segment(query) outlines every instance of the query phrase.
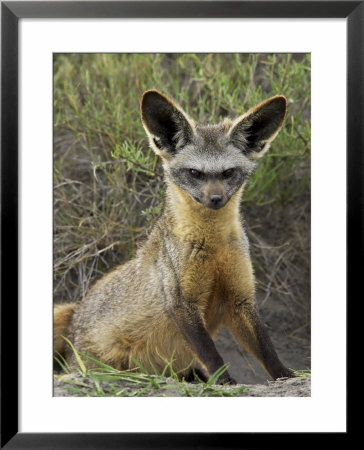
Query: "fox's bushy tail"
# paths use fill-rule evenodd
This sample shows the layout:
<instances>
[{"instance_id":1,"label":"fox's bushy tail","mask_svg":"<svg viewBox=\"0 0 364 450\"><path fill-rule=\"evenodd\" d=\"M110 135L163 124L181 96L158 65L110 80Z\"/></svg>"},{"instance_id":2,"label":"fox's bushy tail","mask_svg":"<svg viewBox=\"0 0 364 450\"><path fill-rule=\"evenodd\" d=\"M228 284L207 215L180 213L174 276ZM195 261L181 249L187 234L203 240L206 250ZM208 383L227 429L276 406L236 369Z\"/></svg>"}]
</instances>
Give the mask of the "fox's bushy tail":
<instances>
[{"instance_id":1,"label":"fox's bushy tail","mask_svg":"<svg viewBox=\"0 0 364 450\"><path fill-rule=\"evenodd\" d=\"M53 328L54 335L54 339L53 346L55 355L58 353L65 357L66 343L62 336L67 337L68 326L77 306L77 303L65 303L61 304L54 304L54 330Z\"/></svg>"}]
</instances>

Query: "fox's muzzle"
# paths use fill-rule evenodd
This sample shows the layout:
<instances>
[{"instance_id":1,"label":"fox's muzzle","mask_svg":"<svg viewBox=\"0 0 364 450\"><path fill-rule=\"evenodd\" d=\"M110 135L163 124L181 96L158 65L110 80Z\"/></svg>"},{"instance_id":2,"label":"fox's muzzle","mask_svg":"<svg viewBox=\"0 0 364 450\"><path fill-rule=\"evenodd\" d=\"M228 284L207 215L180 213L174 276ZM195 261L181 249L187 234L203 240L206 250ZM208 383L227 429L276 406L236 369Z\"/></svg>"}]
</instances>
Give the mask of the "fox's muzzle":
<instances>
[{"instance_id":1,"label":"fox's muzzle","mask_svg":"<svg viewBox=\"0 0 364 450\"><path fill-rule=\"evenodd\" d=\"M202 197L201 202L204 206L210 209L214 209L216 210L222 208L226 204L228 200L224 187L223 183L219 181L210 182L212 181L206 183L202 192L203 193Z\"/></svg>"}]
</instances>

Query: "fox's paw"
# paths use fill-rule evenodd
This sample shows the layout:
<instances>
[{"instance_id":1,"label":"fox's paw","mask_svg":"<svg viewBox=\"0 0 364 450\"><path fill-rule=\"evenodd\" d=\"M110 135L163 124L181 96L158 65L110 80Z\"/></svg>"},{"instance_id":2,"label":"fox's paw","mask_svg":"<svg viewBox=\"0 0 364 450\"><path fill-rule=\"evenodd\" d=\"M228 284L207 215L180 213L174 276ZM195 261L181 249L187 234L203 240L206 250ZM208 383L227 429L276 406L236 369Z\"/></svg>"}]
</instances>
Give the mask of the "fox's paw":
<instances>
[{"instance_id":1,"label":"fox's paw","mask_svg":"<svg viewBox=\"0 0 364 450\"><path fill-rule=\"evenodd\" d=\"M227 384L232 385L237 384L236 380L229 375L230 374L226 372L220 376L218 380L218 384L222 384L220 385Z\"/></svg>"},{"instance_id":2,"label":"fox's paw","mask_svg":"<svg viewBox=\"0 0 364 450\"><path fill-rule=\"evenodd\" d=\"M292 378L297 377L296 373L292 370L287 368L283 368L285 369L281 370L279 376L274 379L287 378Z\"/></svg>"}]
</instances>

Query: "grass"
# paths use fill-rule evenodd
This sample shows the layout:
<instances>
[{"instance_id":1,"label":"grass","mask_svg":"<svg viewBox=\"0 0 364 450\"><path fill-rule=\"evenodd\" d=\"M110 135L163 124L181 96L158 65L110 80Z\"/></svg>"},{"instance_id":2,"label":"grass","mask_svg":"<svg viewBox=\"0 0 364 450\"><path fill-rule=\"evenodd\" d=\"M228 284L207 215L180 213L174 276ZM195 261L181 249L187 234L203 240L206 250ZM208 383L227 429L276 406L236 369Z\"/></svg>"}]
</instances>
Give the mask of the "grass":
<instances>
[{"instance_id":1,"label":"grass","mask_svg":"<svg viewBox=\"0 0 364 450\"><path fill-rule=\"evenodd\" d=\"M77 351L69 340L65 338L69 347L74 354L77 362L77 368L72 370L60 354L54 357L63 372L55 376L57 385L74 396L91 397L148 397L152 396L161 397L238 397L251 395L251 388L243 385L233 386L216 384L218 379L228 368L228 363L222 366L204 382L196 374L194 383L187 382L173 370L173 357L167 362L163 371L151 373L139 362L134 360L138 370L119 371L108 365ZM311 376L311 370L294 370L296 377L306 378ZM93 368L88 367L91 362Z\"/></svg>"},{"instance_id":2,"label":"grass","mask_svg":"<svg viewBox=\"0 0 364 450\"><path fill-rule=\"evenodd\" d=\"M283 211L287 206L300 203L303 194L309 195L310 181L310 56L306 54L55 54L54 60L54 300L77 300L84 296L92 282L110 269L133 256L138 242L145 237L148 229L161 212L164 191L161 164L149 147L139 116L139 103L142 93L148 89L157 89L174 98L198 123L215 123L227 116L239 115L252 106L276 94L284 94L288 100L288 112L283 129L251 178L243 200L243 208L272 205ZM256 259L255 263L258 267L263 260Z\"/></svg>"},{"instance_id":3,"label":"grass","mask_svg":"<svg viewBox=\"0 0 364 450\"><path fill-rule=\"evenodd\" d=\"M160 397L167 396L208 397L230 397L248 395L248 390L245 386L231 387L216 384L218 379L228 368L227 363L220 368L205 382L196 377L197 383L188 383L173 370L173 356L167 361L164 370L159 374L156 370L152 375L138 360L134 361L139 370L120 371L108 365L77 351L73 345L68 339L64 338L75 357L78 365L77 369L72 371L67 362L61 355L56 355L55 359L63 373L54 377L62 383L62 387L75 396L93 396L102 397L106 396L123 397L148 396L156 396ZM94 365L92 369L87 367L90 363Z\"/></svg>"},{"instance_id":4,"label":"grass","mask_svg":"<svg viewBox=\"0 0 364 450\"><path fill-rule=\"evenodd\" d=\"M304 369L302 370L294 370L296 377L311 377L311 369Z\"/></svg>"},{"instance_id":5,"label":"grass","mask_svg":"<svg viewBox=\"0 0 364 450\"><path fill-rule=\"evenodd\" d=\"M206 383L195 384L155 375L148 376L143 374L130 374L121 372L112 376L103 374L89 374L85 377L79 379L74 377L61 375L55 375L56 379L62 383L62 388L74 395L78 396L103 397L143 397L147 396L164 397L178 396L185 397L233 397L245 395L249 395L249 391L245 386L231 387L227 388L219 385L209 385Z\"/></svg>"}]
</instances>

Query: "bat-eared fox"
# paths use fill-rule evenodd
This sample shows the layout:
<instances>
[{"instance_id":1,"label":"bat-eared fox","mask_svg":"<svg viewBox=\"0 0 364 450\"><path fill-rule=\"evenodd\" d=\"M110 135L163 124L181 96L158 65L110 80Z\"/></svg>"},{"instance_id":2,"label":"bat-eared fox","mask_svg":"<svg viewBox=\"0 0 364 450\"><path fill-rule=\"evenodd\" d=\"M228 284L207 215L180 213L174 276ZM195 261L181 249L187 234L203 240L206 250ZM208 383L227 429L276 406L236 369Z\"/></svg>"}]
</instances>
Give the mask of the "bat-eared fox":
<instances>
[{"instance_id":1,"label":"bat-eared fox","mask_svg":"<svg viewBox=\"0 0 364 450\"><path fill-rule=\"evenodd\" d=\"M293 372L284 366L278 357L255 304L255 281L249 251L249 245L240 214L241 197L249 176L280 130L286 113L286 100L284 96L272 97L233 120L227 119L218 124L199 126L173 101L156 90L149 90L141 98L141 119L153 150L162 159L167 189L163 214L155 224L147 240L138 250L134 259L117 267L94 285L85 298L76 303L56 304L54 310L54 351L64 355L72 367L76 362L74 354L68 347L63 337L67 337L78 351L120 370L138 370L137 361L152 373L156 370L162 372L168 362L172 361L173 370L186 379L197 373L204 380L225 364L216 348L213 340L221 326L227 327L246 351L251 352L273 379L294 376ZM226 370L219 378L218 383L236 383Z\"/></svg>"}]
</instances>

